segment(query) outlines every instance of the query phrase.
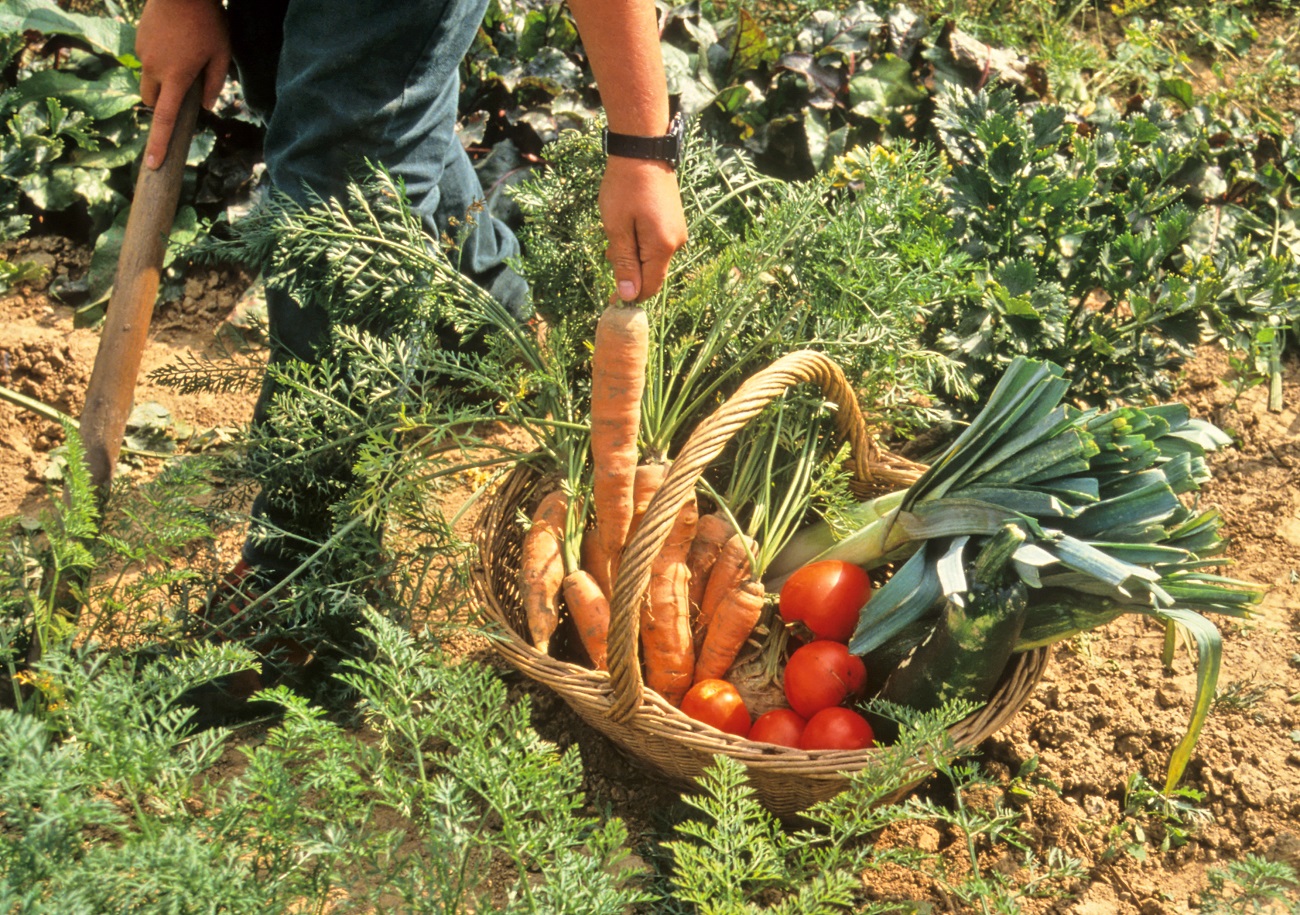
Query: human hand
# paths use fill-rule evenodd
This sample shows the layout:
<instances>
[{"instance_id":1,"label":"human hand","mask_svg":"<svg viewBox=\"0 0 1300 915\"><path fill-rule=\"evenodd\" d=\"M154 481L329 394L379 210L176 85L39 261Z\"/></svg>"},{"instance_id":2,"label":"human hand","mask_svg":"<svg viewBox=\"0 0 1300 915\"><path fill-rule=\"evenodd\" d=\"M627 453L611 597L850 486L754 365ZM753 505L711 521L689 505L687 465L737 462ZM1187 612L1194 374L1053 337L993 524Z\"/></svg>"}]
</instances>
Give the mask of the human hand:
<instances>
[{"instance_id":1,"label":"human hand","mask_svg":"<svg viewBox=\"0 0 1300 915\"><path fill-rule=\"evenodd\" d=\"M145 165L153 170L161 166L183 97L200 74L203 80L203 106L209 109L213 107L224 83L230 63L231 51L224 14L218 0L148 0L141 16L136 37L136 56L142 63L141 94L143 101L154 108L152 127L145 153Z\"/></svg>"},{"instance_id":2,"label":"human hand","mask_svg":"<svg viewBox=\"0 0 1300 915\"><path fill-rule=\"evenodd\" d=\"M687 241L687 230L676 175L666 162L609 156L599 196L600 213L609 243L605 254L614 269L618 297L625 301L642 301L657 293L664 283L671 257Z\"/></svg>"}]
</instances>

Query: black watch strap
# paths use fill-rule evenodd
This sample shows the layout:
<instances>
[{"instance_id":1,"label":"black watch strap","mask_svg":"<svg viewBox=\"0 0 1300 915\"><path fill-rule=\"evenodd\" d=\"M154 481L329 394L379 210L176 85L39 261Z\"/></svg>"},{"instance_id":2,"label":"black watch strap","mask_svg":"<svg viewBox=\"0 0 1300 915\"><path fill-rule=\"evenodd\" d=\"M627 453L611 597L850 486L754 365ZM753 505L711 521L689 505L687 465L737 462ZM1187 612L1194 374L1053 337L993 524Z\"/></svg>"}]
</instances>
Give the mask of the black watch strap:
<instances>
[{"instance_id":1,"label":"black watch strap","mask_svg":"<svg viewBox=\"0 0 1300 915\"><path fill-rule=\"evenodd\" d=\"M681 155L683 124L679 113L673 120L667 135L650 137L617 133L604 129L603 142L605 152L609 155L669 162L674 169L680 163Z\"/></svg>"}]
</instances>

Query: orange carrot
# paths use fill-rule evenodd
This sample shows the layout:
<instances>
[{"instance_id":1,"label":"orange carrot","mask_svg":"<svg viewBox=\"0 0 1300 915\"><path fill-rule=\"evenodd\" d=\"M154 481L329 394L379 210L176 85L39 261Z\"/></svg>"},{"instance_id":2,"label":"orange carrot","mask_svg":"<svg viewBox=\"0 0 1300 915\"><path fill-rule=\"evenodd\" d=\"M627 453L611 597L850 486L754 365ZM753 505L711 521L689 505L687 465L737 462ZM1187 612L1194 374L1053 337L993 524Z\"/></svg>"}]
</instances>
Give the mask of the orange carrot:
<instances>
[{"instance_id":1,"label":"orange carrot","mask_svg":"<svg viewBox=\"0 0 1300 915\"><path fill-rule=\"evenodd\" d=\"M614 304L605 309L597 323L593 350L591 414L591 450L593 461L593 489L592 502L596 518L597 550L592 562L606 569L614 569L627 537L633 513L633 496L641 400L645 385L648 354L648 322L644 310L637 306ZM612 583L615 575L606 571L602 579ZM594 568L587 569L599 580L603 573Z\"/></svg>"},{"instance_id":2,"label":"orange carrot","mask_svg":"<svg viewBox=\"0 0 1300 915\"><path fill-rule=\"evenodd\" d=\"M689 575L686 558L698 518L698 510L693 498L679 512L669 536L652 564L648 599L642 603L641 634L647 685L658 692L674 706L679 705L692 683L691 672L695 662L689 615L688 591Z\"/></svg>"},{"instance_id":3,"label":"orange carrot","mask_svg":"<svg viewBox=\"0 0 1300 915\"><path fill-rule=\"evenodd\" d=\"M577 628L579 637L596 670L607 670L607 648L610 613L608 600L593 577L587 571L577 570L565 576L562 587L565 602Z\"/></svg>"},{"instance_id":4,"label":"orange carrot","mask_svg":"<svg viewBox=\"0 0 1300 915\"><path fill-rule=\"evenodd\" d=\"M723 597L716 609L697 659L693 675L696 682L706 679L722 679L726 674L760 618L764 603L764 589L759 581L748 579Z\"/></svg>"},{"instance_id":5,"label":"orange carrot","mask_svg":"<svg viewBox=\"0 0 1300 915\"><path fill-rule=\"evenodd\" d=\"M701 516L687 558L687 564L691 574L689 594L692 612L697 614L702 603L710 572L727 540L736 532L727 516L719 512Z\"/></svg>"},{"instance_id":6,"label":"orange carrot","mask_svg":"<svg viewBox=\"0 0 1300 915\"><path fill-rule=\"evenodd\" d=\"M609 578L610 570L609 565L600 561L601 554L595 527L590 527L584 532L580 546L580 568L590 574L608 600L612 593L613 581Z\"/></svg>"},{"instance_id":7,"label":"orange carrot","mask_svg":"<svg viewBox=\"0 0 1300 915\"><path fill-rule=\"evenodd\" d=\"M558 624L559 598L564 572L562 547L569 499L562 490L555 490L544 497L532 516L532 523L524 536L519 574L520 593L533 645L544 654L548 651L550 639Z\"/></svg>"},{"instance_id":8,"label":"orange carrot","mask_svg":"<svg viewBox=\"0 0 1300 915\"><path fill-rule=\"evenodd\" d=\"M694 639L697 652L702 648L707 631L724 596L733 592L752 577L750 555L756 548L755 541L746 534L736 533L729 538L722 548L711 570L697 616Z\"/></svg>"},{"instance_id":9,"label":"orange carrot","mask_svg":"<svg viewBox=\"0 0 1300 915\"><path fill-rule=\"evenodd\" d=\"M633 513L626 540L630 542L640 524L651 501L663 482L669 468L667 462L656 462L638 464L635 473L633 492Z\"/></svg>"}]
</instances>

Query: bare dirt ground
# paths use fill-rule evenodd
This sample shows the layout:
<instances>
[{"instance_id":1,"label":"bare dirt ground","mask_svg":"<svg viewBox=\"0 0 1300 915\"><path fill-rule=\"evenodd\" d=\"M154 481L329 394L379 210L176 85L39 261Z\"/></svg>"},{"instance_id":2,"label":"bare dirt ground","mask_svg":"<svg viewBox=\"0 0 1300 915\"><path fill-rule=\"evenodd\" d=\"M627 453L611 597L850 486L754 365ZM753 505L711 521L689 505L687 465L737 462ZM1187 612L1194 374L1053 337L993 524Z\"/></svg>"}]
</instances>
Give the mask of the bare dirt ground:
<instances>
[{"instance_id":1,"label":"bare dirt ground","mask_svg":"<svg viewBox=\"0 0 1300 915\"><path fill-rule=\"evenodd\" d=\"M1058 647L1045 679L1014 722L980 748L983 765L1005 785L1030 759L1039 761L1025 794L995 790L980 802L999 801L1018 808L1039 856L1056 847L1083 862L1090 876L1073 887L1073 900L1030 902L1030 912L1170 914L1192 910L1209 870L1253 853L1300 867L1300 485L1300 360L1287 364L1284 412L1268 413L1265 386L1235 392L1225 353L1207 346L1185 373L1180 399L1233 434L1237 443L1214 458L1215 480L1201 495L1204 502L1221 506L1230 538L1227 573L1268 587L1263 613L1249 624L1221 621L1226 642L1219 696L1183 783L1206 795L1198 807L1210 815L1183 845L1161 852L1157 828L1142 842L1123 813L1127 780L1138 772L1159 786L1169 754L1185 729L1196 681L1191 656L1182 649L1171 671L1161 668L1162 632L1145 621L1126 619ZM44 282L0 297L0 384L78 416L98 344L96 331L73 329L72 309L49 298ZM537 729L564 747L576 743L585 760L591 806L626 818L635 838L650 840L681 808L676 792L656 783L543 689L507 671L516 691L533 697ZM219 350L218 334L249 282L245 276L202 271L188 280L182 301L159 307L142 372L175 362L183 354L212 354ZM46 497L42 474L63 434L57 424L0 401L0 515L36 513ZM253 395L179 395L142 377L136 400L161 402L196 444L203 433L248 422ZM939 911L961 910L937 885L908 870L870 876L870 887L880 899L926 899ZM47 262L52 277L84 271L87 254L59 239L35 238L2 253ZM938 850L959 869L966 848L955 834L927 826L885 834L880 841ZM1018 866L1005 847L981 865L1013 870ZM921 788L942 797L944 786L932 783Z\"/></svg>"}]
</instances>

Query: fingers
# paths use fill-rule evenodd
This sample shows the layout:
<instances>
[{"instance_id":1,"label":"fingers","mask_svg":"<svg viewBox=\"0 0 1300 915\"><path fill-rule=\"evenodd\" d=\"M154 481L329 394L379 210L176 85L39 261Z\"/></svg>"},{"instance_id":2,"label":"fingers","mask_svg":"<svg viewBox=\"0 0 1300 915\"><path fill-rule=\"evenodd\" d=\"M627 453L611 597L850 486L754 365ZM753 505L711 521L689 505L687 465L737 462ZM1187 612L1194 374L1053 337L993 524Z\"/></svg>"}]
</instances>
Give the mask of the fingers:
<instances>
[{"instance_id":1,"label":"fingers","mask_svg":"<svg viewBox=\"0 0 1300 915\"><path fill-rule=\"evenodd\" d=\"M670 242L659 236L655 241L641 245L641 282L638 293L641 298L647 298L658 293L666 280L672 255L685 243L684 234L679 241Z\"/></svg>"},{"instance_id":2,"label":"fingers","mask_svg":"<svg viewBox=\"0 0 1300 915\"><path fill-rule=\"evenodd\" d=\"M675 175L664 163L611 156L607 166L600 197L600 209L608 241L606 257L613 268L617 297L625 301L642 301L658 293L666 280L672 255L686 243L686 226Z\"/></svg>"},{"instance_id":3,"label":"fingers","mask_svg":"<svg viewBox=\"0 0 1300 915\"><path fill-rule=\"evenodd\" d=\"M162 85L158 90L150 132L145 151L145 163L148 168L157 169L163 162L171 136L176 123L181 103L188 86L173 80Z\"/></svg>"},{"instance_id":4,"label":"fingers","mask_svg":"<svg viewBox=\"0 0 1300 915\"><path fill-rule=\"evenodd\" d=\"M611 238L605 255L613 267L618 298L626 302L641 301L658 293L666 280L671 257L682 244L667 241L661 233L646 232L644 238L637 232L622 234L617 239Z\"/></svg>"},{"instance_id":5,"label":"fingers","mask_svg":"<svg viewBox=\"0 0 1300 915\"><path fill-rule=\"evenodd\" d=\"M154 117L145 152L145 165L154 170L162 164L184 97L197 78L202 80L202 100L205 107L212 107L220 93L230 62L230 46L224 11L219 0L146 0L136 32L135 52L142 67L140 90L143 103L154 107Z\"/></svg>"},{"instance_id":6,"label":"fingers","mask_svg":"<svg viewBox=\"0 0 1300 915\"><path fill-rule=\"evenodd\" d=\"M606 250L606 257L613 268L617 295L624 302L638 301L642 288L642 265L635 231L625 231L620 228L615 232L608 232L609 244Z\"/></svg>"},{"instance_id":7,"label":"fingers","mask_svg":"<svg viewBox=\"0 0 1300 915\"><path fill-rule=\"evenodd\" d=\"M208 110L212 110L222 90L230 64L229 54L225 56L213 59L207 66L203 74L204 84L202 107Z\"/></svg>"},{"instance_id":8,"label":"fingers","mask_svg":"<svg viewBox=\"0 0 1300 915\"><path fill-rule=\"evenodd\" d=\"M156 104L160 89L160 84L158 80L152 76L149 72L146 71L141 74L140 92L143 103L147 106L152 107Z\"/></svg>"}]
</instances>

